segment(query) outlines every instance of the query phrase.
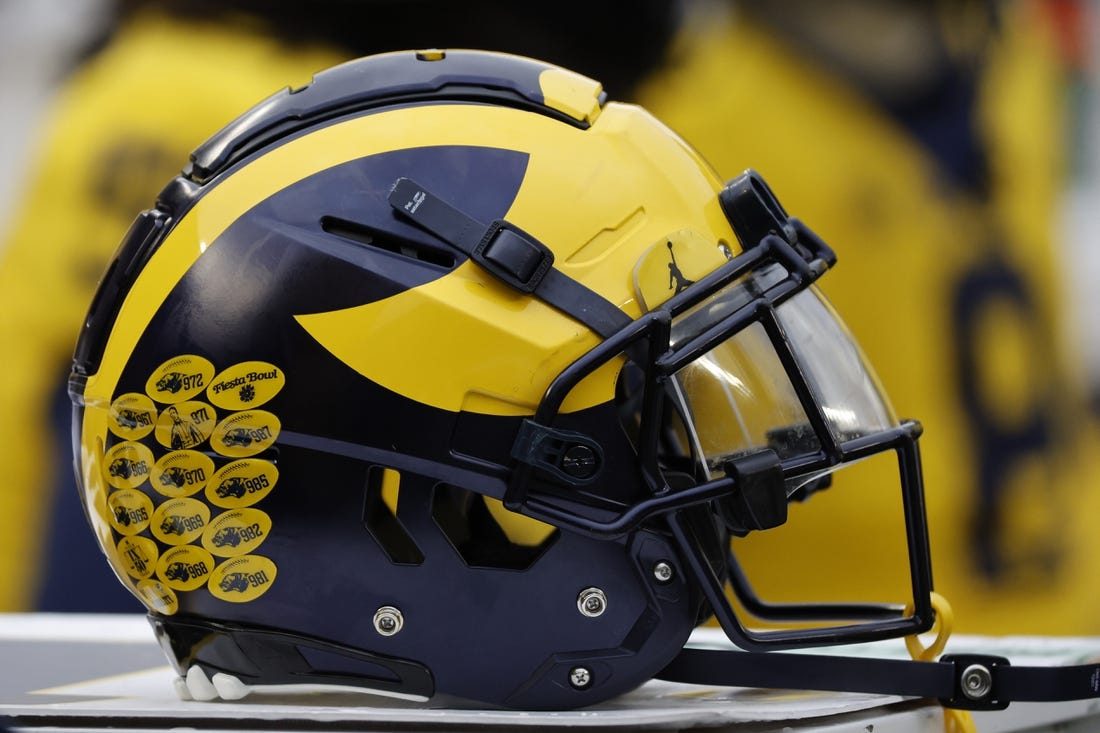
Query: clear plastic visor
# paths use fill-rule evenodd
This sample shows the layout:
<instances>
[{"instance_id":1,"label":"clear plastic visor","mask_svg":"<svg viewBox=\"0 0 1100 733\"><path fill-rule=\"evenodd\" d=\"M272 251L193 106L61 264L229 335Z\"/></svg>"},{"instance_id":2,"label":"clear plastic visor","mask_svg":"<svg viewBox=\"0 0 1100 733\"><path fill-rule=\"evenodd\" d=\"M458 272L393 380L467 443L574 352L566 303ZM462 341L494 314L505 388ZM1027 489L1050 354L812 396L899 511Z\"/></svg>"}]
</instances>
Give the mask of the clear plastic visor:
<instances>
[{"instance_id":1,"label":"clear plastic visor","mask_svg":"<svg viewBox=\"0 0 1100 733\"><path fill-rule=\"evenodd\" d=\"M672 383L684 411L688 439L693 443L692 452L705 464L707 471L720 473L726 459L764 448L774 449L781 459L819 453L822 447L774 343L761 322L754 322L675 374ZM878 380L852 336L829 303L814 286L791 297L776 309L777 320L789 343L795 363L834 440L839 443L893 428L898 422ZM673 321L673 346L690 338L759 296L761 292L786 277L784 269L772 264L727 287Z\"/></svg>"}]
</instances>

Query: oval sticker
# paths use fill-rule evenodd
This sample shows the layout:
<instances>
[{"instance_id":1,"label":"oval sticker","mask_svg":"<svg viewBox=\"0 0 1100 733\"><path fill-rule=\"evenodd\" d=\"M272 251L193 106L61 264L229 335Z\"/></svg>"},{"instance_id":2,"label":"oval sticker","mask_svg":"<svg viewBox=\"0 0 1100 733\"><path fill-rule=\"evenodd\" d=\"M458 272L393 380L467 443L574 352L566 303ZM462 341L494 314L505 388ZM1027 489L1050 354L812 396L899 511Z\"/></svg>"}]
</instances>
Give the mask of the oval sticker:
<instances>
[{"instance_id":1,"label":"oval sticker","mask_svg":"<svg viewBox=\"0 0 1100 733\"><path fill-rule=\"evenodd\" d=\"M165 615L174 615L178 610L179 606L177 597L174 591L156 579L146 579L137 583L136 590L139 597L152 611Z\"/></svg>"},{"instance_id":2,"label":"oval sticker","mask_svg":"<svg viewBox=\"0 0 1100 733\"><path fill-rule=\"evenodd\" d=\"M146 393L157 402L172 404L184 401L200 393L206 389L214 375L215 369L211 362L202 357L194 355L181 355L165 362L158 367L148 379L146 385Z\"/></svg>"},{"instance_id":3,"label":"oval sticker","mask_svg":"<svg viewBox=\"0 0 1100 733\"><path fill-rule=\"evenodd\" d=\"M272 413L261 410L249 410L231 415L218 424L211 437L211 447L220 454L230 457L238 458L256 455L272 445L278 436L281 426L279 419Z\"/></svg>"},{"instance_id":4,"label":"oval sticker","mask_svg":"<svg viewBox=\"0 0 1100 733\"><path fill-rule=\"evenodd\" d=\"M157 544L149 538L137 536L128 536L122 538L116 547L116 551L122 568L132 577L139 580L147 578L153 574L158 556Z\"/></svg>"},{"instance_id":5,"label":"oval sticker","mask_svg":"<svg viewBox=\"0 0 1100 733\"><path fill-rule=\"evenodd\" d=\"M215 566L213 556L203 548L193 545L185 545L169 549L162 554L156 565L156 574L167 586L175 590L190 591L206 584Z\"/></svg>"},{"instance_id":6,"label":"oval sticker","mask_svg":"<svg viewBox=\"0 0 1100 733\"><path fill-rule=\"evenodd\" d=\"M160 494L170 497L186 497L196 493L206 486L207 482L214 473L214 461L203 453L192 450L179 450L168 453L155 462L150 483Z\"/></svg>"},{"instance_id":7,"label":"oval sticker","mask_svg":"<svg viewBox=\"0 0 1100 733\"><path fill-rule=\"evenodd\" d=\"M232 557L248 554L257 548L266 538L271 529L272 523L268 515L259 509L250 508L228 510L217 516L202 533L202 545L213 554L224 557Z\"/></svg>"},{"instance_id":8,"label":"oval sticker","mask_svg":"<svg viewBox=\"0 0 1100 733\"><path fill-rule=\"evenodd\" d=\"M231 366L215 376L207 390L207 399L217 407L228 410L242 410L261 406L275 396L285 384L285 377L283 371L270 363L259 361L248 361Z\"/></svg>"},{"instance_id":9,"label":"oval sticker","mask_svg":"<svg viewBox=\"0 0 1100 733\"><path fill-rule=\"evenodd\" d=\"M205 496L210 503L223 508L239 508L254 505L271 491L278 478L278 470L274 464L265 460L248 458L235 461L224 466L215 473L206 486Z\"/></svg>"},{"instance_id":10,"label":"oval sticker","mask_svg":"<svg viewBox=\"0 0 1100 733\"><path fill-rule=\"evenodd\" d=\"M126 440L138 440L148 435L153 429L157 419L157 408L151 399L146 395L134 392L121 395L112 402L110 407L108 427L112 433Z\"/></svg>"},{"instance_id":11,"label":"oval sticker","mask_svg":"<svg viewBox=\"0 0 1100 733\"><path fill-rule=\"evenodd\" d=\"M152 450L140 443L128 441L113 446L105 455L103 460L107 471L106 481L112 486L121 489L134 489L148 479L154 465Z\"/></svg>"},{"instance_id":12,"label":"oval sticker","mask_svg":"<svg viewBox=\"0 0 1100 733\"><path fill-rule=\"evenodd\" d=\"M216 423L217 415L213 407L203 402L188 401L170 405L162 411L155 425L155 436L158 443L172 450L190 449L198 446L210 437Z\"/></svg>"},{"instance_id":13,"label":"oval sticker","mask_svg":"<svg viewBox=\"0 0 1100 733\"><path fill-rule=\"evenodd\" d=\"M152 534L158 539L170 545L179 545L186 544L197 538L208 526L210 519L210 509L206 504L196 499L188 498L175 498L163 502L154 512L150 526Z\"/></svg>"},{"instance_id":14,"label":"oval sticker","mask_svg":"<svg viewBox=\"0 0 1100 733\"><path fill-rule=\"evenodd\" d=\"M143 531L149 524L153 511L152 501L143 492L132 489L125 489L112 493L107 502L110 513L109 520L114 530L123 535L135 535Z\"/></svg>"},{"instance_id":15,"label":"oval sticker","mask_svg":"<svg viewBox=\"0 0 1100 733\"><path fill-rule=\"evenodd\" d=\"M207 585L208 589L215 597L228 602L248 602L256 599L268 590L276 577L277 571L275 564L268 558L255 555L248 555L227 560L215 568Z\"/></svg>"}]
</instances>

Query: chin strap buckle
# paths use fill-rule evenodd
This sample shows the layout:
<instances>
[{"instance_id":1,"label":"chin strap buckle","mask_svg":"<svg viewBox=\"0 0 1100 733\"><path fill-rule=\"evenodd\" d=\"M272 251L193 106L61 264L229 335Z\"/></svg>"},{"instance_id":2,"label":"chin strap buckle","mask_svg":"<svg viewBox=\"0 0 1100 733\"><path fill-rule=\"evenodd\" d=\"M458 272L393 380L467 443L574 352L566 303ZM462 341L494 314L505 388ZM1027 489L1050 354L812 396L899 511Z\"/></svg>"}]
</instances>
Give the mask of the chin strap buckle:
<instances>
[{"instance_id":1,"label":"chin strap buckle","mask_svg":"<svg viewBox=\"0 0 1100 733\"><path fill-rule=\"evenodd\" d=\"M987 655L959 654L941 656L940 663L952 663L955 668L955 689L952 697L938 699L944 707L965 710L998 710L1008 708L1009 700L1003 698L999 686L999 673L1004 668L1010 666L1010 661L1003 657Z\"/></svg>"}]
</instances>

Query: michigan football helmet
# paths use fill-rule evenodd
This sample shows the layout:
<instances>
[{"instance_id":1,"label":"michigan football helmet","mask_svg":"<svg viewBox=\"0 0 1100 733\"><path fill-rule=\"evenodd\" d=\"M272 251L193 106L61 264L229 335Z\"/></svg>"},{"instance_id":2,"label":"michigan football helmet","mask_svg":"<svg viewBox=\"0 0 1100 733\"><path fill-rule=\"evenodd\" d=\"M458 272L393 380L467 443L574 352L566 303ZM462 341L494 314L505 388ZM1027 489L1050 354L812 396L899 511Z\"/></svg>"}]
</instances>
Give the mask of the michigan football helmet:
<instances>
[{"instance_id":1,"label":"michigan football helmet","mask_svg":"<svg viewBox=\"0 0 1100 733\"><path fill-rule=\"evenodd\" d=\"M782 207L759 175L750 171L724 184L688 146L641 108L607 101L598 82L534 60L483 52L433 50L373 56L320 73L309 86L278 93L247 112L197 149L187 167L135 221L103 279L79 339L71 380L77 472L89 523L118 577L147 607L156 634L192 697L235 697L255 685L331 683L421 699L438 693L513 708L554 709L586 706L632 689L680 660L691 630L713 615L738 648L755 651L881 639L924 632L934 623L916 422L898 420L861 351L814 283L836 262L831 249ZM757 597L729 548L730 538L782 525L790 503L821 491L845 465L879 453L896 454L911 570L909 607L870 603L775 605ZM775 631L750 627L738 607L759 619L800 622Z\"/></svg>"}]
</instances>

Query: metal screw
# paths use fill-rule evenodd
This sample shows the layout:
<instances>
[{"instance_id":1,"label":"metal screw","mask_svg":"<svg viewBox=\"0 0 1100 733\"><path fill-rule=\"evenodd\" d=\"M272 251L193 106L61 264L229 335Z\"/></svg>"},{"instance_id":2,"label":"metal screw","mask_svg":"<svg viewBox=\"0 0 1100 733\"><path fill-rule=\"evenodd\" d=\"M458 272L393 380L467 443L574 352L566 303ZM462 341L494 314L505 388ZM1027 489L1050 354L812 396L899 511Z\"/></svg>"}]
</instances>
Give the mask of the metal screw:
<instances>
[{"instance_id":1,"label":"metal screw","mask_svg":"<svg viewBox=\"0 0 1100 733\"><path fill-rule=\"evenodd\" d=\"M601 589L594 587L590 587L583 590L578 596L577 605L578 609L584 616L593 618L601 615L605 612L607 605L607 599L605 594Z\"/></svg>"},{"instance_id":2,"label":"metal screw","mask_svg":"<svg viewBox=\"0 0 1100 733\"><path fill-rule=\"evenodd\" d=\"M971 700L981 700L988 696L992 689L992 675L988 668L979 664L973 664L964 669L961 679L961 688L964 695Z\"/></svg>"},{"instance_id":3,"label":"metal screw","mask_svg":"<svg viewBox=\"0 0 1100 733\"><path fill-rule=\"evenodd\" d=\"M392 606L383 606L376 611L373 618L374 627L379 634L383 636L392 636L400 632L403 626L403 616L399 609Z\"/></svg>"},{"instance_id":4,"label":"metal screw","mask_svg":"<svg viewBox=\"0 0 1100 733\"><path fill-rule=\"evenodd\" d=\"M661 583L667 583L673 578L674 572L673 567L668 563L664 561L660 561L654 565L653 574L656 580Z\"/></svg>"},{"instance_id":5,"label":"metal screw","mask_svg":"<svg viewBox=\"0 0 1100 733\"><path fill-rule=\"evenodd\" d=\"M564 472L571 476L578 478L588 478L594 475L598 466L597 456L591 448L582 444L574 444L566 450L561 460L561 467Z\"/></svg>"},{"instance_id":6,"label":"metal screw","mask_svg":"<svg viewBox=\"0 0 1100 733\"><path fill-rule=\"evenodd\" d=\"M580 689L587 687L591 684L592 680L591 673L587 668L581 667L576 667L570 670L569 677L570 684L575 688Z\"/></svg>"}]
</instances>

